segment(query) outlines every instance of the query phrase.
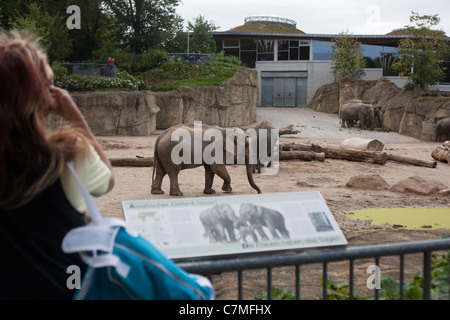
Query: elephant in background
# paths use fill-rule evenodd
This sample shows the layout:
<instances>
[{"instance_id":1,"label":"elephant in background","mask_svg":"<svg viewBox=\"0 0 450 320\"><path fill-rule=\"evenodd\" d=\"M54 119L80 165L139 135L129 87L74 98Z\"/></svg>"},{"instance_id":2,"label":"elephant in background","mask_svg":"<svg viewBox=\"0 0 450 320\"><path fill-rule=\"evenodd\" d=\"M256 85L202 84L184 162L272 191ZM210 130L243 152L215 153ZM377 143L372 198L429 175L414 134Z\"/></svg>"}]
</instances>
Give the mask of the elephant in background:
<instances>
[{"instance_id":1,"label":"elephant in background","mask_svg":"<svg viewBox=\"0 0 450 320\"><path fill-rule=\"evenodd\" d=\"M237 240L235 235L234 228L238 220L238 218L233 210L230 205L226 204L219 204L211 208L205 210L201 212L199 217L205 229L207 235L211 243L220 242L236 242Z\"/></svg>"},{"instance_id":2,"label":"elephant in background","mask_svg":"<svg viewBox=\"0 0 450 320\"><path fill-rule=\"evenodd\" d=\"M379 109L370 104L363 101L355 99L352 99L345 102L340 109L341 127L345 127L349 128L353 126L359 120L361 130L362 129L373 129L376 118L379 122L381 126L382 124L381 116L379 110Z\"/></svg>"},{"instance_id":3,"label":"elephant in background","mask_svg":"<svg viewBox=\"0 0 450 320\"><path fill-rule=\"evenodd\" d=\"M268 228L272 235L273 239L280 239L279 233L285 239L289 238L289 233L285 226L285 222L284 218L281 213L275 210L268 208L254 205L250 203L244 203L246 204L241 204L239 214L239 223L244 224L249 223L260 235L262 239L267 240L269 239L265 233L262 227L264 226Z\"/></svg>"},{"instance_id":4,"label":"elephant in background","mask_svg":"<svg viewBox=\"0 0 450 320\"><path fill-rule=\"evenodd\" d=\"M276 145L272 145L272 130L277 128L267 121L265 120L252 128L256 131L257 141L258 141L257 148L257 158L258 156L257 162L252 172L258 171L260 174L262 169L265 165L265 162L268 161L268 166L272 165L271 164L272 156L274 154ZM265 139L266 151L264 157L260 149L260 141L264 141ZM264 142L263 145L264 147Z\"/></svg>"},{"instance_id":5,"label":"elephant in background","mask_svg":"<svg viewBox=\"0 0 450 320\"><path fill-rule=\"evenodd\" d=\"M436 125L436 133L435 140L436 142L440 142L444 141L450 137L450 117L446 117L448 118L444 118L438 121Z\"/></svg>"},{"instance_id":6,"label":"elephant in background","mask_svg":"<svg viewBox=\"0 0 450 320\"><path fill-rule=\"evenodd\" d=\"M245 150L245 161L247 177L250 184L259 194L261 191L254 181L252 173L253 166L249 160L249 144L247 136L244 143L234 135L227 135L228 130L217 126L201 125L201 150L195 150L195 138L194 134L195 124L183 124L170 127L160 134L155 143L154 154L154 165L153 169L151 194L163 194L161 187L163 178L167 174L170 180L170 195L177 196L182 196L183 194L179 188L178 177L180 171L186 169L198 167L203 165L205 169L205 187L203 191L206 194L212 194L216 192L212 187L214 176L217 175L224 180L222 190L226 192L232 192L231 179L226 168L227 153L232 152L227 149L227 141L232 140L234 144L234 163L238 163L238 154L237 150ZM187 133L190 137L190 151L182 149L183 153L182 158L189 158L187 162L174 163L172 156L172 150L182 143L171 139L178 132ZM214 157L216 150L222 150L222 157L219 161L209 162L205 161L204 152L206 148L214 149ZM203 138L209 129L213 129L208 132L221 133L221 139L214 138L212 141L204 141ZM200 159L200 163L195 161L197 156L194 151L201 151ZM211 144L218 148L211 148ZM186 156L185 153L190 155Z\"/></svg>"}]
</instances>

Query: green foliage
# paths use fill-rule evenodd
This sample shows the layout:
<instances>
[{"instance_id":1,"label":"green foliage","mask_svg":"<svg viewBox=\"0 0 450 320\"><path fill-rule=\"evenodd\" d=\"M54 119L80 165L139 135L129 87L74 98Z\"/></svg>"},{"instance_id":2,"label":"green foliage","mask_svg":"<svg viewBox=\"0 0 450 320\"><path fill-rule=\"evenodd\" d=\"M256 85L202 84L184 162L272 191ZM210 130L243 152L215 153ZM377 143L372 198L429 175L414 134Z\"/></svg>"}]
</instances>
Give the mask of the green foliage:
<instances>
[{"instance_id":1,"label":"green foliage","mask_svg":"<svg viewBox=\"0 0 450 320\"><path fill-rule=\"evenodd\" d=\"M195 19L194 23L190 22L188 24L188 29L194 32L194 35L190 41L190 51L192 52L213 53L216 51L216 43L213 37L212 32L218 29L218 28L213 21L207 21L204 16L201 15Z\"/></svg>"},{"instance_id":2,"label":"green foliage","mask_svg":"<svg viewBox=\"0 0 450 320\"><path fill-rule=\"evenodd\" d=\"M14 21L10 23L11 27L20 30L27 30L40 39L40 44L47 52L48 57L51 61L57 59L64 60L70 55L71 49L71 43L65 21L59 14L51 14L47 11L43 11L39 5L35 3L30 3L25 13L18 12Z\"/></svg>"},{"instance_id":3,"label":"green foliage","mask_svg":"<svg viewBox=\"0 0 450 320\"><path fill-rule=\"evenodd\" d=\"M233 77L240 67L240 61L234 57L230 58L226 57L223 54L211 55L216 58L216 62L206 62L195 65L189 62L167 62L158 68L150 70L141 74L140 78L150 87L152 91L168 91L176 89L179 85L217 85Z\"/></svg>"},{"instance_id":4,"label":"green foliage","mask_svg":"<svg viewBox=\"0 0 450 320\"><path fill-rule=\"evenodd\" d=\"M432 30L431 28L438 24L440 20L438 15L427 15L421 16L414 12L410 18L410 22L414 22L416 26L406 26L406 30L409 35L406 39L401 40L398 53L401 57L400 61L395 64L395 69L400 72L400 76L407 76L409 82L405 89L419 88L425 91L429 85L438 81L442 81L445 77L444 68L440 65L449 57L449 47L447 43L445 33L441 30Z\"/></svg>"},{"instance_id":5,"label":"green foliage","mask_svg":"<svg viewBox=\"0 0 450 320\"><path fill-rule=\"evenodd\" d=\"M125 89L138 90L144 90L148 89L147 85L143 82L138 80L134 77L125 71L119 71L116 77L102 77L90 76L70 75L64 74L64 72L55 73L55 86L60 87L72 92L79 91L94 91L117 90Z\"/></svg>"},{"instance_id":6,"label":"green foliage","mask_svg":"<svg viewBox=\"0 0 450 320\"><path fill-rule=\"evenodd\" d=\"M296 298L292 291L286 291L283 289L278 287L272 286L272 295L271 299L274 300L296 300ZM268 298L267 292L256 297L255 296L255 300L267 300Z\"/></svg>"},{"instance_id":7,"label":"green foliage","mask_svg":"<svg viewBox=\"0 0 450 320\"><path fill-rule=\"evenodd\" d=\"M431 261L431 300L446 300L450 299L450 250L441 255L433 254ZM423 294L423 270L413 276L413 282L403 284L403 300L422 300ZM396 300L400 299L400 285L393 277L388 276L380 280L380 300ZM350 296L348 288L350 284L347 282L339 283L327 278L327 300L348 300ZM272 299L277 300L281 300L285 297L285 301L293 297L292 292L286 292L279 288L272 287ZM353 299L358 300L364 300L373 299L373 297L364 297L360 296L356 293L354 293ZM263 300L267 299L267 293L256 297L257 300ZM321 285L323 287L323 279L319 277Z\"/></svg>"},{"instance_id":8,"label":"green foliage","mask_svg":"<svg viewBox=\"0 0 450 320\"><path fill-rule=\"evenodd\" d=\"M137 54L125 49L116 49L109 51L101 49L94 52L95 57L96 57L94 61L98 63L105 63L108 58L110 57L115 59L115 63L118 69L126 71L133 74L140 73L159 67L164 64L167 60L167 56L165 52L159 49L150 49L143 53Z\"/></svg>"},{"instance_id":9,"label":"green foliage","mask_svg":"<svg viewBox=\"0 0 450 320\"><path fill-rule=\"evenodd\" d=\"M180 2L180 0L131 0L127 1L119 0L106 0L104 2L109 12L114 18L116 26L120 29L119 36L119 41L129 48L135 53L141 53L146 51L151 48L155 48L163 42L167 35L167 30L171 30L173 21L178 17L175 12L175 8Z\"/></svg>"},{"instance_id":10,"label":"green foliage","mask_svg":"<svg viewBox=\"0 0 450 320\"><path fill-rule=\"evenodd\" d=\"M366 66L366 61L361 52L361 43L357 41L357 39L347 32L343 32L334 38L334 43L332 49L332 53L331 57L332 63L332 72L336 80L347 79L361 79L364 74L364 69Z\"/></svg>"}]
</instances>

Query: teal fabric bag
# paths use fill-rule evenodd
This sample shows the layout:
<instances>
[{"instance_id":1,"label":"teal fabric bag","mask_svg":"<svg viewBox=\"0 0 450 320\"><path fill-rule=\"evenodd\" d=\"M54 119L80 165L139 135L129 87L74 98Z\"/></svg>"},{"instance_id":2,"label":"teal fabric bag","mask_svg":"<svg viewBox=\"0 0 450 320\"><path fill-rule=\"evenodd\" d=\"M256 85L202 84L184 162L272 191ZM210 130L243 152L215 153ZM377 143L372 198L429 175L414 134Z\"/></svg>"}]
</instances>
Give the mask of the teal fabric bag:
<instances>
[{"instance_id":1,"label":"teal fabric bag","mask_svg":"<svg viewBox=\"0 0 450 320\"><path fill-rule=\"evenodd\" d=\"M63 251L67 253L79 253L88 266L80 287L74 295L74 299L87 300L128 300L132 299L143 300L211 300L215 298L215 291L210 281L205 277L188 273L176 265L149 242L138 234L127 228L125 221L113 218L103 218L89 194L80 181L71 162L68 165L75 177L85 200L93 221L88 225L71 230L64 238L62 244Z\"/></svg>"}]
</instances>

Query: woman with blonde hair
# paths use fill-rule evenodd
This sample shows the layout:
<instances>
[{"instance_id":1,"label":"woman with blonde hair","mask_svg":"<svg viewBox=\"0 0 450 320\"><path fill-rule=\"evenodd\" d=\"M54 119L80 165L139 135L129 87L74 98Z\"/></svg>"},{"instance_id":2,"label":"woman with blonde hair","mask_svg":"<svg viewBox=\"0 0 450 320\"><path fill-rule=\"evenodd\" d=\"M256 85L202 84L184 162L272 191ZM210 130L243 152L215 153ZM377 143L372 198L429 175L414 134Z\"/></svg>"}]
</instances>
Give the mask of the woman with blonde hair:
<instances>
[{"instance_id":1,"label":"woman with blonde hair","mask_svg":"<svg viewBox=\"0 0 450 320\"><path fill-rule=\"evenodd\" d=\"M67 284L71 275L69 267L78 266L82 277L86 266L78 256L63 253L61 247L62 239L68 231L85 223L86 206L74 179L66 163L72 160L80 178L91 194L99 196L111 190L114 184L112 167L103 151L95 139L82 114L67 91L53 86L53 73L43 52L31 37L22 33L1 31L0 36L0 250L2 257L0 264L0 299L70 299L75 292ZM47 116L53 111L70 124L52 132L47 125Z\"/></svg>"}]
</instances>

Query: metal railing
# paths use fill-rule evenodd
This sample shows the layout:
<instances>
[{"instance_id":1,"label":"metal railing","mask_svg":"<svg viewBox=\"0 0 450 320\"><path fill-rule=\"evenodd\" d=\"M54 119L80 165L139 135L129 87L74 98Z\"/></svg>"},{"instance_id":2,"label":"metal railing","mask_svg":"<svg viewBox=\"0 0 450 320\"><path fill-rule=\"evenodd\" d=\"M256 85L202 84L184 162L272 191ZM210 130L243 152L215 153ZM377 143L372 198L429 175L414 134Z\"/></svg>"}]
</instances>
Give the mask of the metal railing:
<instances>
[{"instance_id":1,"label":"metal railing","mask_svg":"<svg viewBox=\"0 0 450 320\"><path fill-rule=\"evenodd\" d=\"M198 64L206 62L215 62L216 58L209 55L210 54L205 54L197 53L193 52L195 53L168 53L167 56L168 60L174 62L188 62L194 64Z\"/></svg>"},{"instance_id":2,"label":"metal railing","mask_svg":"<svg viewBox=\"0 0 450 320\"><path fill-rule=\"evenodd\" d=\"M108 66L107 64L87 63L71 63L62 65L67 69L69 74L79 75L86 76L92 76L113 77L117 76L117 66Z\"/></svg>"},{"instance_id":3,"label":"metal railing","mask_svg":"<svg viewBox=\"0 0 450 320\"><path fill-rule=\"evenodd\" d=\"M390 256L400 256L400 262L399 266L400 276L400 299L404 298L405 263L404 258L406 254L423 253L423 299L428 301L431 297L431 260L433 251L437 251L450 249L450 239L444 239L440 240L436 240L378 245L362 247L353 247L341 249L313 252L304 252L286 255L263 256L243 258L193 262L185 262L177 264L187 272L206 275L212 279L212 275L219 274L225 272L237 272L238 277L238 286L237 299L243 300L243 271L255 269L267 269L267 297L270 301L272 297L272 280L273 268L291 266L295 266L295 293L296 299L301 299L300 290L301 286L300 275L300 267L304 265L315 264L319 263L322 264L323 286L322 284L322 299L326 300L328 296L327 282L328 278L328 268L330 262L345 261L349 261L349 299L355 298L354 283L354 262L360 259L375 258L375 265L379 266L381 257ZM379 299L380 289L375 289L375 300Z\"/></svg>"}]
</instances>

